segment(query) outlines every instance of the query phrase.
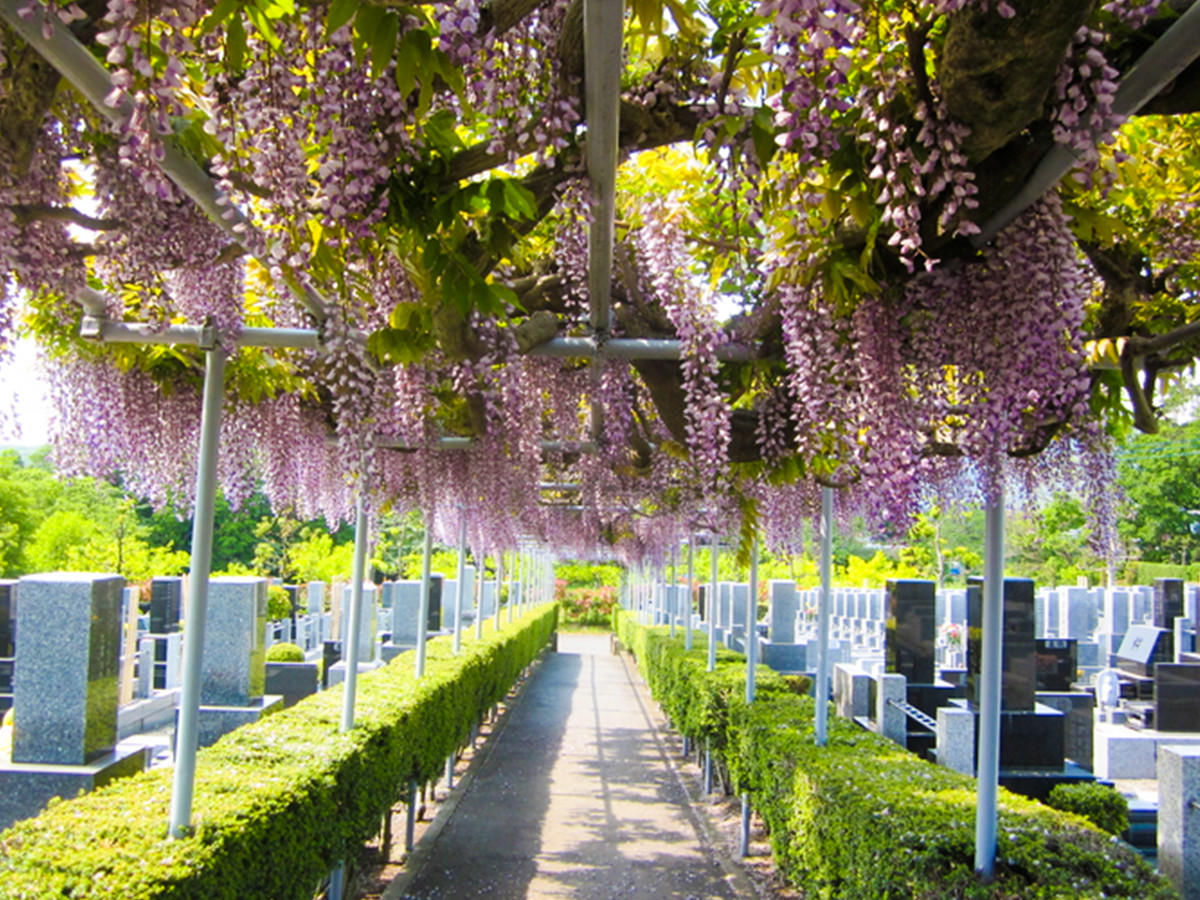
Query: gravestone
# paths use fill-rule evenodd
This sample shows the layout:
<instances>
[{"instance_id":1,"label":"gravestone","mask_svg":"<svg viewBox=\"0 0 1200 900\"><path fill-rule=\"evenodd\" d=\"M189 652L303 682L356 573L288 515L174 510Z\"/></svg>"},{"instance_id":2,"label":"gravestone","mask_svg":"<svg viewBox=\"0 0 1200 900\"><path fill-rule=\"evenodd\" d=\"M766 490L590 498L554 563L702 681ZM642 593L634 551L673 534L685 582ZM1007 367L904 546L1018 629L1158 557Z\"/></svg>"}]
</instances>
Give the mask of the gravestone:
<instances>
[{"instance_id":1,"label":"gravestone","mask_svg":"<svg viewBox=\"0 0 1200 900\"><path fill-rule=\"evenodd\" d=\"M1154 726L1158 731L1200 732L1200 665L1163 662L1155 666L1155 705Z\"/></svg>"},{"instance_id":2,"label":"gravestone","mask_svg":"<svg viewBox=\"0 0 1200 900\"><path fill-rule=\"evenodd\" d=\"M307 582L306 588L307 606L310 615L321 615L324 611L324 603L326 586L324 582L319 581Z\"/></svg>"},{"instance_id":3,"label":"gravestone","mask_svg":"<svg viewBox=\"0 0 1200 900\"><path fill-rule=\"evenodd\" d=\"M1036 691L1070 692L1074 681L1077 665L1077 643L1074 639L1058 638L1040 638L1035 640L1036 664Z\"/></svg>"},{"instance_id":4,"label":"gravestone","mask_svg":"<svg viewBox=\"0 0 1200 900\"><path fill-rule=\"evenodd\" d=\"M1059 609L1060 619L1057 634L1059 638L1073 638L1079 640L1087 639L1095 628L1098 611L1090 590L1078 587L1059 588L1059 594L1062 599Z\"/></svg>"},{"instance_id":5,"label":"gravestone","mask_svg":"<svg viewBox=\"0 0 1200 900\"><path fill-rule=\"evenodd\" d=\"M12 685L15 649L15 610L16 580L0 580L0 716L12 705Z\"/></svg>"},{"instance_id":6,"label":"gravestone","mask_svg":"<svg viewBox=\"0 0 1200 900\"><path fill-rule=\"evenodd\" d=\"M430 578L426 629L428 634L437 633L441 628L442 601L444 582L444 577L439 573L431 573ZM519 602L519 583L515 583L514 588L514 594L515 600L510 602Z\"/></svg>"},{"instance_id":7,"label":"gravestone","mask_svg":"<svg viewBox=\"0 0 1200 900\"><path fill-rule=\"evenodd\" d=\"M176 576L171 577L156 577L151 580L150 615L150 632L154 634L169 634L179 630L182 602L183 578Z\"/></svg>"},{"instance_id":8,"label":"gravestone","mask_svg":"<svg viewBox=\"0 0 1200 900\"><path fill-rule=\"evenodd\" d=\"M257 720L282 705L281 696L265 694L266 667L264 634L267 604L267 580L260 578L236 576L210 579L203 651L201 657L200 707L198 721L198 746L206 746L243 724Z\"/></svg>"},{"instance_id":9,"label":"gravestone","mask_svg":"<svg viewBox=\"0 0 1200 900\"><path fill-rule=\"evenodd\" d=\"M769 613L769 640L773 643L794 643L797 606L796 587L794 582L783 580L770 580L769 585L770 606Z\"/></svg>"},{"instance_id":10,"label":"gravestone","mask_svg":"<svg viewBox=\"0 0 1200 900\"><path fill-rule=\"evenodd\" d=\"M1183 590L1184 584L1181 579L1160 578L1155 580L1153 588L1153 604L1151 624L1156 627L1169 630L1173 629L1174 618L1184 616Z\"/></svg>"},{"instance_id":11,"label":"gravestone","mask_svg":"<svg viewBox=\"0 0 1200 900\"><path fill-rule=\"evenodd\" d=\"M15 650L13 729L11 763L0 766L0 831L19 819L36 814L52 796L69 797L146 767L146 748L116 752L121 595L125 581L118 575L85 573L52 573L27 576L20 580L16 627L19 638Z\"/></svg>"},{"instance_id":12,"label":"gravestone","mask_svg":"<svg viewBox=\"0 0 1200 900\"><path fill-rule=\"evenodd\" d=\"M360 664L373 662L376 656L376 634L377 628L376 589L374 584L364 582L362 590L358 640L358 660ZM351 603L353 596L352 586L348 585L343 588L342 609L342 636L344 645L349 636Z\"/></svg>"},{"instance_id":13,"label":"gravestone","mask_svg":"<svg viewBox=\"0 0 1200 900\"><path fill-rule=\"evenodd\" d=\"M1002 708L1009 710L1034 710L1037 676L1037 663L1034 612L1034 583L1031 579L1005 578L1003 585L1002 701ZM979 704L979 680L981 664L981 629L979 624L983 621L983 595L981 578L972 577L968 583L969 624L967 646L968 678L968 697L973 704Z\"/></svg>"},{"instance_id":14,"label":"gravestone","mask_svg":"<svg viewBox=\"0 0 1200 900\"><path fill-rule=\"evenodd\" d=\"M493 617L496 611L497 598L496 593L496 585L494 581L489 580L481 583L480 611L480 615L485 619Z\"/></svg>"},{"instance_id":15,"label":"gravestone","mask_svg":"<svg viewBox=\"0 0 1200 900\"><path fill-rule=\"evenodd\" d=\"M1173 662L1173 638L1171 633L1163 628L1150 625L1139 624L1130 626L1118 650L1118 668L1126 674L1145 679L1152 679L1156 664Z\"/></svg>"},{"instance_id":16,"label":"gravestone","mask_svg":"<svg viewBox=\"0 0 1200 900\"><path fill-rule=\"evenodd\" d=\"M888 614L886 629L886 656L888 673L902 674L912 684L933 684L935 677L935 583L927 580L889 580L887 584Z\"/></svg>"},{"instance_id":17,"label":"gravestone","mask_svg":"<svg viewBox=\"0 0 1200 900\"><path fill-rule=\"evenodd\" d=\"M1105 627L1110 634L1117 635L1123 635L1129 627L1131 606L1129 592L1123 589L1114 588L1105 592L1104 603L1104 616Z\"/></svg>"},{"instance_id":18,"label":"gravestone","mask_svg":"<svg viewBox=\"0 0 1200 900\"><path fill-rule=\"evenodd\" d=\"M385 584L391 599L391 644L398 647L411 648L416 646L419 615L421 581L408 580Z\"/></svg>"},{"instance_id":19,"label":"gravestone","mask_svg":"<svg viewBox=\"0 0 1200 900\"><path fill-rule=\"evenodd\" d=\"M384 581L379 587L379 605L381 609L389 610L394 608L394 601L396 589L398 583L393 581Z\"/></svg>"}]
</instances>

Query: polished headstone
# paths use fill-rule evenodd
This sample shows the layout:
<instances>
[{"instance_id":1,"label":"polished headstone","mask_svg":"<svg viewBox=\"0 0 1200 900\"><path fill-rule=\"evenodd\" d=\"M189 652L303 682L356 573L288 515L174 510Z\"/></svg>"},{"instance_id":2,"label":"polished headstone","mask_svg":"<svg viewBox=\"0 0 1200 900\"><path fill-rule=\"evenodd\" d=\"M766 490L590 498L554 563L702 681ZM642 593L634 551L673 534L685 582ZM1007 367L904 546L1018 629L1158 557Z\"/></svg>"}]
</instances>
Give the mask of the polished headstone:
<instances>
[{"instance_id":1,"label":"polished headstone","mask_svg":"<svg viewBox=\"0 0 1200 900\"><path fill-rule=\"evenodd\" d=\"M1184 616L1184 582L1180 579L1159 578L1155 580L1153 588L1153 601L1152 626L1172 630L1174 618Z\"/></svg>"},{"instance_id":2,"label":"polished headstone","mask_svg":"<svg viewBox=\"0 0 1200 900\"><path fill-rule=\"evenodd\" d=\"M0 657L11 658L14 654L16 607L15 599L17 582L13 580L0 580Z\"/></svg>"},{"instance_id":3,"label":"polished headstone","mask_svg":"<svg viewBox=\"0 0 1200 900\"><path fill-rule=\"evenodd\" d=\"M936 632L935 625L935 583L927 580L888 580L887 585L888 609L886 644L887 672L904 675L910 683L929 684L934 682Z\"/></svg>"},{"instance_id":4,"label":"polished headstone","mask_svg":"<svg viewBox=\"0 0 1200 900\"><path fill-rule=\"evenodd\" d=\"M1130 599L1128 591L1121 589L1113 588L1106 592L1104 600L1104 620L1107 631L1113 635L1122 635L1126 633L1130 623Z\"/></svg>"},{"instance_id":5,"label":"polished headstone","mask_svg":"<svg viewBox=\"0 0 1200 900\"><path fill-rule=\"evenodd\" d=\"M1162 663L1155 666L1155 728L1161 731L1200 732L1200 665L1186 664Z\"/></svg>"},{"instance_id":6,"label":"polished headstone","mask_svg":"<svg viewBox=\"0 0 1200 900\"><path fill-rule=\"evenodd\" d=\"M1036 691L1050 691L1061 692L1070 691L1075 678L1077 663L1077 643L1075 639L1061 638L1040 638L1035 641L1037 665L1036 669L1037 683Z\"/></svg>"},{"instance_id":7,"label":"polished headstone","mask_svg":"<svg viewBox=\"0 0 1200 900\"><path fill-rule=\"evenodd\" d=\"M442 619L442 599L445 581L444 576L439 573L430 573L429 598L427 609L427 633L433 633L440 630ZM513 586L519 590L519 582ZM519 598L519 592L515 595Z\"/></svg>"},{"instance_id":8,"label":"polished headstone","mask_svg":"<svg viewBox=\"0 0 1200 900\"><path fill-rule=\"evenodd\" d=\"M183 579L177 576L152 578L150 589L150 632L157 634L169 634L179 630L182 603Z\"/></svg>"},{"instance_id":9,"label":"polished headstone","mask_svg":"<svg viewBox=\"0 0 1200 900\"><path fill-rule=\"evenodd\" d=\"M265 683L265 646L262 638L266 621L267 582L263 578L232 576L210 579L204 644L201 662L201 704L208 706L248 706L264 695Z\"/></svg>"},{"instance_id":10,"label":"polished headstone","mask_svg":"<svg viewBox=\"0 0 1200 900\"><path fill-rule=\"evenodd\" d=\"M14 680L14 731L11 760L16 763L84 764L110 753L116 743L121 596L125 581L118 575L85 573L53 573L27 576L20 579Z\"/></svg>"},{"instance_id":11,"label":"polished headstone","mask_svg":"<svg viewBox=\"0 0 1200 900\"><path fill-rule=\"evenodd\" d=\"M1020 711L1034 709L1037 674L1037 663L1035 637L1034 583L1031 579L1005 578L1002 591L1003 605L1001 709ZM967 646L968 688L967 697L978 705L982 648L983 595L981 578L971 577L968 582L968 616L969 622Z\"/></svg>"},{"instance_id":12,"label":"polished headstone","mask_svg":"<svg viewBox=\"0 0 1200 900\"><path fill-rule=\"evenodd\" d=\"M749 594L749 585L741 583L730 584L730 600L732 615L732 623L735 628L745 629L748 619L750 595ZM756 610L750 616L751 622L757 618Z\"/></svg>"}]
</instances>

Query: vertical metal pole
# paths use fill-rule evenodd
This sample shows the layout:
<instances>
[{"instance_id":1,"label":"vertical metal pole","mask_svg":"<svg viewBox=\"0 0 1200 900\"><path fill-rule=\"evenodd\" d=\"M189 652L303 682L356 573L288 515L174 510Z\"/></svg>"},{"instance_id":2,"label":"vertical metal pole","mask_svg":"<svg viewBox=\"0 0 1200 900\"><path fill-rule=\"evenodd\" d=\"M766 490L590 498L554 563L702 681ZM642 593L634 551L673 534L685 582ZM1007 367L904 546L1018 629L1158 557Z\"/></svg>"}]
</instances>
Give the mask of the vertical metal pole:
<instances>
[{"instance_id":1,"label":"vertical metal pole","mask_svg":"<svg viewBox=\"0 0 1200 900\"><path fill-rule=\"evenodd\" d=\"M982 654L981 659L977 764L977 801L974 868L985 881L993 877L996 848L1002 665L1004 538L1004 496L1002 486L985 508L985 562L981 630Z\"/></svg>"},{"instance_id":2,"label":"vertical metal pole","mask_svg":"<svg viewBox=\"0 0 1200 900\"><path fill-rule=\"evenodd\" d=\"M339 732L347 732L353 728L354 720L359 652L359 635L362 619L363 582L365 575L365 568L367 537L367 517L361 484L356 501L356 519L351 599L348 629L348 637L344 636L346 665L342 713Z\"/></svg>"},{"instance_id":3,"label":"vertical metal pole","mask_svg":"<svg viewBox=\"0 0 1200 900\"><path fill-rule=\"evenodd\" d=\"M512 564L507 571L509 588L508 593L507 616L509 625L514 621L515 587L519 577L520 554L519 549L512 554Z\"/></svg>"},{"instance_id":4,"label":"vertical metal pole","mask_svg":"<svg viewBox=\"0 0 1200 900\"><path fill-rule=\"evenodd\" d=\"M713 791L713 776L711 752L711 736L706 736L704 756L704 790L705 794L711 794Z\"/></svg>"},{"instance_id":5,"label":"vertical metal pole","mask_svg":"<svg viewBox=\"0 0 1200 900\"><path fill-rule=\"evenodd\" d=\"M453 790L454 782L454 775L455 753L453 750L447 758L445 766L445 773L444 775L448 791Z\"/></svg>"},{"instance_id":6,"label":"vertical metal pole","mask_svg":"<svg viewBox=\"0 0 1200 900\"><path fill-rule=\"evenodd\" d=\"M344 863L339 863L331 874L327 894L328 900L342 900L344 893L344 888L345 874Z\"/></svg>"},{"instance_id":7,"label":"vertical metal pole","mask_svg":"<svg viewBox=\"0 0 1200 900\"><path fill-rule=\"evenodd\" d=\"M475 636L477 640L482 639L483 633L483 608L482 603L484 582L486 567L486 555L477 560L478 565L474 588L475 630Z\"/></svg>"},{"instance_id":8,"label":"vertical metal pole","mask_svg":"<svg viewBox=\"0 0 1200 900\"><path fill-rule=\"evenodd\" d=\"M494 627L497 632L501 629L501 598L504 575L503 550L497 549L496 554L495 600L495 606Z\"/></svg>"},{"instance_id":9,"label":"vertical metal pole","mask_svg":"<svg viewBox=\"0 0 1200 900\"><path fill-rule=\"evenodd\" d=\"M758 561L758 541L756 536L752 543L746 617L747 622L746 641L746 664L745 697L747 704L753 703L756 695L757 635L756 621L757 617Z\"/></svg>"},{"instance_id":10,"label":"vertical metal pole","mask_svg":"<svg viewBox=\"0 0 1200 900\"><path fill-rule=\"evenodd\" d=\"M407 812L405 843L405 850L411 852L413 847L415 828L416 809L419 802L418 787L417 781L414 779L409 781L409 800Z\"/></svg>"},{"instance_id":11,"label":"vertical metal pole","mask_svg":"<svg viewBox=\"0 0 1200 900\"><path fill-rule=\"evenodd\" d=\"M676 632L676 621L679 605L677 595L677 547L673 545L670 558L670 567L669 590L666 600L670 624L669 631L670 637L674 639Z\"/></svg>"},{"instance_id":12,"label":"vertical metal pole","mask_svg":"<svg viewBox=\"0 0 1200 900\"><path fill-rule=\"evenodd\" d=\"M711 573L706 612L708 621L707 671L711 672L715 670L716 650L714 621L717 607L717 597L719 538L715 533L710 536L711 564Z\"/></svg>"},{"instance_id":13,"label":"vertical metal pole","mask_svg":"<svg viewBox=\"0 0 1200 900\"><path fill-rule=\"evenodd\" d=\"M833 506L834 500L832 487L821 487L821 529L820 574L821 584L818 602L818 656L817 679L814 693L816 700L815 725L815 738L818 746L825 746L827 739L829 680L829 637L831 606L832 572Z\"/></svg>"},{"instance_id":14,"label":"vertical metal pole","mask_svg":"<svg viewBox=\"0 0 1200 900\"><path fill-rule=\"evenodd\" d=\"M685 651L692 651L692 620L693 612L692 595L694 576L695 534L689 534L688 551L687 583L685 593L684 613Z\"/></svg>"},{"instance_id":15,"label":"vertical metal pole","mask_svg":"<svg viewBox=\"0 0 1200 900\"><path fill-rule=\"evenodd\" d=\"M426 661L427 627L430 601L431 573L432 531L431 522L426 522L422 553L421 588L417 628L417 644L415 658L415 674L418 679L423 678ZM432 519L432 513L428 513L428 519Z\"/></svg>"},{"instance_id":16,"label":"vertical metal pole","mask_svg":"<svg viewBox=\"0 0 1200 900\"><path fill-rule=\"evenodd\" d=\"M211 564L212 542L220 427L224 390L225 352L219 345L206 351L199 449L189 581L189 602L183 639L182 678L176 737L175 765L169 815L169 832L172 838L182 838L190 825L197 749L201 669Z\"/></svg>"},{"instance_id":17,"label":"vertical metal pole","mask_svg":"<svg viewBox=\"0 0 1200 900\"><path fill-rule=\"evenodd\" d=\"M743 793L742 797L741 822L740 856L744 858L749 855L751 813L751 809L748 793Z\"/></svg>"},{"instance_id":18,"label":"vertical metal pole","mask_svg":"<svg viewBox=\"0 0 1200 900\"><path fill-rule=\"evenodd\" d=\"M466 533L467 529L465 510L460 510L460 518L461 516L456 575L455 619L453 641L453 652L456 656L461 652L462 636L463 599L466 588L465 577Z\"/></svg>"}]
</instances>

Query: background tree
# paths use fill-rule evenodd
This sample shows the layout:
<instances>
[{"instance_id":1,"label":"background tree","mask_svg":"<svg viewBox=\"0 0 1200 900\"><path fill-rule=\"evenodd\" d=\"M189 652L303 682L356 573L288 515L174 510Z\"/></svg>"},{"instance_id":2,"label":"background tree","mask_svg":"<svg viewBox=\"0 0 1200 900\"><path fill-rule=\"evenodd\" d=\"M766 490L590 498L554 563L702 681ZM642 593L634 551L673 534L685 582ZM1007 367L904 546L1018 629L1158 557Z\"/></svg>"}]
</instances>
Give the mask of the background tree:
<instances>
[{"instance_id":1,"label":"background tree","mask_svg":"<svg viewBox=\"0 0 1200 900\"><path fill-rule=\"evenodd\" d=\"M1128 502L1121 524L1121 535L1132 544L1137 556L1148 561L1187 563L1200 559L1200 464L1200 421L1184 425L1164 427L1157 435L1138 435L1130 439L1118 459L1119 486Z\"/></svg>"}]
</instances>

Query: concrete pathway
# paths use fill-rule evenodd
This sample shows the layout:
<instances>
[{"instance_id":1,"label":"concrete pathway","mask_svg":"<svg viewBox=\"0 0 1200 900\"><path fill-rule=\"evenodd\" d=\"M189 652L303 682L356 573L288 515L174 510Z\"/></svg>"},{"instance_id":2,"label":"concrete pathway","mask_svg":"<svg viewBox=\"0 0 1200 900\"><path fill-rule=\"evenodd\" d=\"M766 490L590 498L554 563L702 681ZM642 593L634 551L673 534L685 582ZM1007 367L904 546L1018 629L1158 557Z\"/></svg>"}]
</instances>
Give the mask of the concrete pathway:
<instances>
[{"instance_id":1,"label":"concrete pathway","mask_svg":"<svg viewBox=\"0 0 1200 900\"><path fill-rule=\"evenodd\" d=\"M530 680L446 823L429 845L414 856L414 871L398 878L385 897L451 900L474 897L515 898L652 898L656 900L737 899L720 866L704 846L686 796L659 743L646 694L633 667L610 654L607 635L559 635L559 652L550 654Z\"/></svg>"}]
</instances>

